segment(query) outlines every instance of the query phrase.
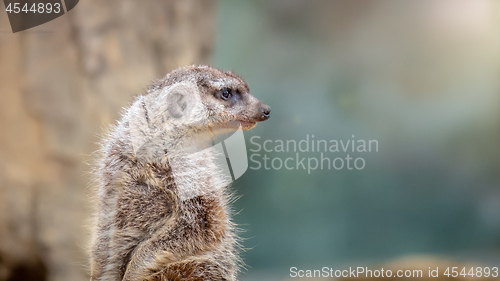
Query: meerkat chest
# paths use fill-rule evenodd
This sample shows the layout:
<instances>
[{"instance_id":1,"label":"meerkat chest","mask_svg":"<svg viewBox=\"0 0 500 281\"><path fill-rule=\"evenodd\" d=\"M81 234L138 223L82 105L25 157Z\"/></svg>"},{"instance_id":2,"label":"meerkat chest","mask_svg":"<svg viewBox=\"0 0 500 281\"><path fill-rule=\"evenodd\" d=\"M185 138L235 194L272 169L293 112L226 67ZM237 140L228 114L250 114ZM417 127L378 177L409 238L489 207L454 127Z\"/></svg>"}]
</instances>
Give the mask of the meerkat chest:
<instances>
[{"instance_id":1,"label":"meerkat chest","mask_svg":"<svg viewBox=\"0 0 500 281\"><path fill-rule=\"evenodd\" d=\"M173 177L176 185L179 198L184 201L189 199L207 194L219 193L223 189L227 187L231 182L231 176L228 169L227 164L223 150L217 146L213 146L199 151L184 153L180 153L168 158L171 166Z\"/></svg>"}]
</instances>

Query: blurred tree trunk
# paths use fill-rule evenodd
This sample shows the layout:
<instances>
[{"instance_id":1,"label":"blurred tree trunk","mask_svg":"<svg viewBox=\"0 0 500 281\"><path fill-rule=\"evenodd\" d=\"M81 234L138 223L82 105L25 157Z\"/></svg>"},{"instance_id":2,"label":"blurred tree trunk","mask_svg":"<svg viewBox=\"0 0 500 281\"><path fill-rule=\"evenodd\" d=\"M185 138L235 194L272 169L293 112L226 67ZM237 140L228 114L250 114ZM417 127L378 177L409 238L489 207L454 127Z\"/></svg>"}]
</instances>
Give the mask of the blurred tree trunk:
<instances>
[{"instance_id":1,"label":"blurred tree trunk","mask_svg":"<svg viewBox=\"0 0 500 281\"><path fill-rule=\"evenodd\" d=\"M151 81L162 77L171 69L180 65L206 63L212 47L215 1L186 1L86 0L80 2L72 11L56 20L20 33L12 34L5 13L0 13L0 257L0 280L46 280L69 281L88 280L88 221L91 216L91 171L92 155L103 132L118 116L120 109L131 101L133 95L142 93Z\"/></svg>"}]
</instances>

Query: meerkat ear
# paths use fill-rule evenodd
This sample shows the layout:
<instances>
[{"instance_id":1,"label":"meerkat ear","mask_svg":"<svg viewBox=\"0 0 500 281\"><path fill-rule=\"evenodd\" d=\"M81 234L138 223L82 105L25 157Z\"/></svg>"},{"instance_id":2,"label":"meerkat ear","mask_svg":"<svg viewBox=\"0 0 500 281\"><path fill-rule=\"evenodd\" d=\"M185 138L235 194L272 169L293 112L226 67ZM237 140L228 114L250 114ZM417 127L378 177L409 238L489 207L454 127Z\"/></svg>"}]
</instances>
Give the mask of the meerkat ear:
<instances>
[{"instance_id":1,"label":"meerkat ear","mask_svg":"<svg viewBox=\"0 0 500 281\"><path fill-rule=\"evenodd\" d=\"M202 105L200 97L200 93L197 85L191 82L184 82L175 84L167 90L165 98L166 98L167 109L166 111L169 115L171 117L178 119L182 117L186 121L190 120L192 113L192 111L198 108Z\"/></svg>"},{"instance_id":2,"label":"meerkat ear","mask_svg":"<svg viewBox=\"0 0 500 281\"><path fill-rule=\"evenodd\" d=\"M171 93L167 96L168 112L172 117L177 118L184 116L188 107L188 100L185 94L181 92L177 91L172 93Z\"/></svg>"}]
</instances>

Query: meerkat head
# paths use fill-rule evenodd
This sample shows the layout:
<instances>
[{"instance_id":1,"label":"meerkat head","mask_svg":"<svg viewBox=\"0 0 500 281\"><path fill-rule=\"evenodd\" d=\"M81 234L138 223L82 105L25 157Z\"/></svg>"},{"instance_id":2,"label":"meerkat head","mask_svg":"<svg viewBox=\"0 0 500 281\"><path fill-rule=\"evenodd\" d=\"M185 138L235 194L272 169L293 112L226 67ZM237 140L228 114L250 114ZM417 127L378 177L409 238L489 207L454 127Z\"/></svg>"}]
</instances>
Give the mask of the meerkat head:
<instances>
[{"instance_id":1,"label":"meerkat head","mask_svg":"<svg viewBox=\"0 0 500 281\"><path fill-rule=\"evenodd\" d=\"M231 72L226 72L216 69L208 68L205 75L201 76L198 82L202 93L201 97L209 112L210 117L214 122L218 126L231 128L241 126L244 131L255 127L256 123L269 119L271 110L270 106L259 100L252 95L247 84L242 78Z\"/></svg>"},{"instance_id":2,"label":"meerkat head","mask_svg":"<svg viewBox=\"0 0 500 281\"><path fill-rule=\"evenodd\" d=\"M270 107L250 94L249 88L245 81L236 74L205 66L192 66L180 68L171 72L163 79L149 87L147 95L140 96L127 112L132 146L135 153L141 152L146 160L155 159L160 159L164 150L179 152L191 152L204 147L229 132L233 132L239 129L248 130L256 126L257 122L269 119L270 115Z\"/></svg>"},{"instance_id":3,"label":"meerkat head","mask_svg":"<svg viewBox=\"0 0 500 281\"><path fill-rule=\"evenodd\" d=\"M196 114L199 116L203 115L207 124L215 129L220 129L225 128L232 129L236 129L241 125L242 130L248 130L255 127L256 123L262 121L269 119L271 110L270 106L259 100L252 95L246 82L239 76L231 72L221 70L206 66L191 66L177 69L168 74L160 83L153 85L150 91L166 88L172 85L187 83L197 88L197 94L205 112ZM178 93L172 96L168 102L173 109L174 115L183 115L182 112L189 108L189 102L197 100L191 97L187 99L182 93Z\"/></svg>"}]
</instances>

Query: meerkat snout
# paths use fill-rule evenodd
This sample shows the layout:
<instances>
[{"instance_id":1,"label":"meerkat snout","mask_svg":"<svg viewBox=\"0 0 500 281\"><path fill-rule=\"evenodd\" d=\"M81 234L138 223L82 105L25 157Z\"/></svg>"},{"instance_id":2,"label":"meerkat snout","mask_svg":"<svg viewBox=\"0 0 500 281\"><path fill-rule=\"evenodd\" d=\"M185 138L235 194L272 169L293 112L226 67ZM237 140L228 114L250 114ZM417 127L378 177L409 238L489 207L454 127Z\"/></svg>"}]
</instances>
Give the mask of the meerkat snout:
<instances>
[{"instance_id":1,"label":"meerkat snout","mask_svg":"<svg viewBox=\"0 0 500 281\"><path fill-rule=\"evenodd\" d=\"M269 119L271 110L271 107L266 104L263 104L262 109L262 115L260 117L261 121L263 121Z\"/></svg>"}]
</instances>

